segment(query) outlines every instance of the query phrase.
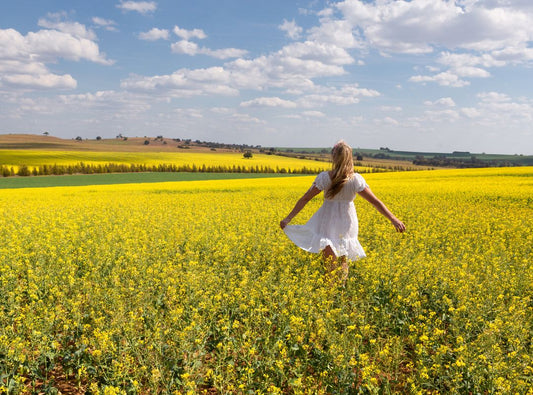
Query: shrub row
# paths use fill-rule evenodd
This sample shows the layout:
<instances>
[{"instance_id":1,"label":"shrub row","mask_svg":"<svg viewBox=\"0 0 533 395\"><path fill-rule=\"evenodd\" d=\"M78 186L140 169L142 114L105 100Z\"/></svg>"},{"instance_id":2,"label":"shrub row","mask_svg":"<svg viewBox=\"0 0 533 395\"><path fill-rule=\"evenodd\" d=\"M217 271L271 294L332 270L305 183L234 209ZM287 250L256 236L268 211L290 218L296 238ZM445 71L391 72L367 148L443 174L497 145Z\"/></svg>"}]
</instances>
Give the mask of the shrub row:
<instances>
[{"instance_id":1,"label":"shrub row","mask_svg":"<svg viewBox=\"0 0 533 395\"><path fill-rule=\"evenodd\" d=\"M313 169L305 167L299 168L272 167L268 166L214 165L204 165L188 164L184 165L168 164L149 165L143 164L119 164L115 163L99 164L87 164L80 162L74 165L43 165L35 166L31 168L26 165L19 166L18 169L0 164L0 173L3 177L16 176L64 175L67 174L93 174L116 173L147 172L201 172L224 173L270 173L293 174L316 174L325 169Z\"/></svg>"}]
</instances>

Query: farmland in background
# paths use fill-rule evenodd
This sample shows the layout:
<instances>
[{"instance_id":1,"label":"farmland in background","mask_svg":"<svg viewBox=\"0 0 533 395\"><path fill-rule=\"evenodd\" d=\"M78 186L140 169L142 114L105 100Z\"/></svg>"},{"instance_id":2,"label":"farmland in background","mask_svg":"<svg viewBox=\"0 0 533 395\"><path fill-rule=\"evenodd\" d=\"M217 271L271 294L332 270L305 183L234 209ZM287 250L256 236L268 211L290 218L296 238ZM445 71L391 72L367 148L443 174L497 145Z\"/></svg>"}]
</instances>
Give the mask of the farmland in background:
<instances>
[{"instance_id":1,"label":"farmland in background","mask_svg":"<svg viewBox=\"0 0 533 395\"><path fill-rule=\"evenodd\" d=\"M20 165L31 167L47 165L74 165L82 162L89 165L122 164L142 164L150 166L162 164L181 166L189 164L199 167L203 165L209 166L242 167L261 166L273 169L298 170L305 168L315 172L325 168L330 168L330 154L328 149L303 150L296 153L281 149L255 146L216 143L158 137L154 138L121 138L94 140L68 140L49 136L27 135L0 135L0 164L9 170L12 166L16 174ZM418 166L407 160L388 160L366 156L355 163L359 172L402 170L415 170L435 168L435 166ZM244 152L251 152L253 156L250 160L243 157Z\"/></svg>"}]
</instances>

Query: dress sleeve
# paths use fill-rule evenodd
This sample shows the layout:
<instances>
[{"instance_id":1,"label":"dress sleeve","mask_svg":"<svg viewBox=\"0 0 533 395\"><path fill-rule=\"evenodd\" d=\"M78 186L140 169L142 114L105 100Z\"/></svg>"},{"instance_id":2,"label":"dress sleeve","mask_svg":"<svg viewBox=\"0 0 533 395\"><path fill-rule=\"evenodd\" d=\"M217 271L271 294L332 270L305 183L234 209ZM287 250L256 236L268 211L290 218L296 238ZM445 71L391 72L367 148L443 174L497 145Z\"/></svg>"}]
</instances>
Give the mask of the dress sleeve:
<instances>
[{"instance_id":1,"label":"dress sleeve","mask_svg":"<svg viewBox=\"0 0 533 395\"><path fill-rule=\"evenodd\" d=\"M368 187L368 185L365 180L359 173L355 173L355 177L356 181L355 189L357 193L362 192L364 189Z\"/></svg>"},{"instance_id":2,"label":"dress sleeve","mask_svg":"<svg viewBox=\"0 0 533 395\"><path fill-rule=\"evenodd\" d=\"M313 183L314 187L315 186L322 191L324 190L326 186L325 183L325 179L324 174L327 174L324 172L322 172L318 174Z\"/></svg>"}]
</instances>

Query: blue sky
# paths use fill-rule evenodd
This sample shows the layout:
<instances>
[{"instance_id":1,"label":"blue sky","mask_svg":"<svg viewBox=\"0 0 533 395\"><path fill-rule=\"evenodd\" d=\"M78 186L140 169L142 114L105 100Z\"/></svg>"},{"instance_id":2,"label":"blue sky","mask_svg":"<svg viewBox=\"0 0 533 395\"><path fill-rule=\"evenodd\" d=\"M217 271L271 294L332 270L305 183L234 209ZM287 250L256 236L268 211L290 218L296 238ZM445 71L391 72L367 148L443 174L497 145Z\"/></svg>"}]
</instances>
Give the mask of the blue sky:
<instances>
[{"instance_id":1,"label":"blue sky","mask_svg":"<svg viewBox=\"0 0 533 395\"><path fill-rule=\"evenodd\" d=\"M533 154L533 2L529 0L394 0L296 1L264 0L129 1L125 0L83 1L3 0L0 6L0 133L44 133L67 138L113 137L120 133L127 136L165 136L254 145L306 147L329 146L342 137L354 147L447 152L455 150L492 153Z\"/></svg>"}]
</instances>

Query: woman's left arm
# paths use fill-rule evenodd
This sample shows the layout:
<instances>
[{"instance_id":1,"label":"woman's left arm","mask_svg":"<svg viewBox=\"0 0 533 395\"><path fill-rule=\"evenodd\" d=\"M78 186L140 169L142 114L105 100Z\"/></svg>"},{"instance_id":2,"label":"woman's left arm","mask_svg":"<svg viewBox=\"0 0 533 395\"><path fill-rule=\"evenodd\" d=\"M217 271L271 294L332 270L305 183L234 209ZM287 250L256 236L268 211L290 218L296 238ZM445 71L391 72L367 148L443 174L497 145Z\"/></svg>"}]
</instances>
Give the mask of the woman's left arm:
<instances>
[{"instance_id":1,"label":"woman's left arm","mask_svg":"<svg viewBox=\"0 0 533 395\"><path fill-rule=\"evenodd\" d=\"M384 216L389 219L397 231L401 233L405 231L406 227L403 222L398 219L394 215L385 205L382 201L377 198L370 189L367 187L362 191L358 194L370 203Z\"/></svg>"},{"instance_id":2,"label":"woman's left arm","mask_svg":"<svg viewBox=\"0 0 533 395\"><path fill-rule=\"evenodd\" d=\"M287 225L305 206L313 197L319 194L322 191L314 185L297 201L297 202L292 210L287 217L280 222L280 226L283 230Z\"/></svg>"}]
</instances>

